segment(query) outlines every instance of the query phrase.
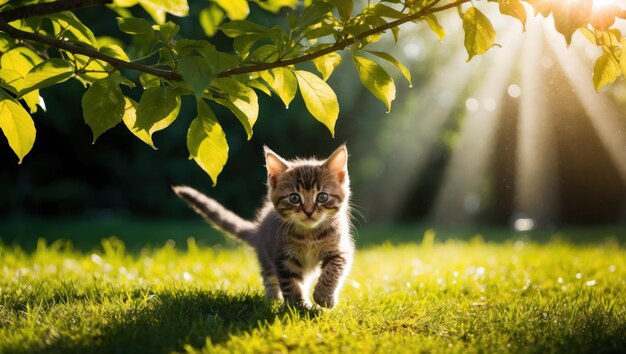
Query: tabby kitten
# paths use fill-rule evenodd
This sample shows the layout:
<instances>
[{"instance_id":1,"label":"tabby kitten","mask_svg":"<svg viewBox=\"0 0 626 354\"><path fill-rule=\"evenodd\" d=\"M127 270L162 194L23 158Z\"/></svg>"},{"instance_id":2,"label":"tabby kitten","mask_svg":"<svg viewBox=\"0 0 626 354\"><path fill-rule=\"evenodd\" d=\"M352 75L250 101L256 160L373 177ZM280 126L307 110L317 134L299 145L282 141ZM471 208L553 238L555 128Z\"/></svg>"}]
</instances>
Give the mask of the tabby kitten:
<instances>
[{"instance_id":1,"label":"tabby kitten","mask_svg":"<svg viewBox=\"0 0 626 354\"><path fill-rule=\"evenodd\" d=\"M255 249L261 268L261 273L268 298L284 299L289 304L307 308L312 306L308 296L308 281L311 275L319 272L319 277L313 292L313 300L322 307L331 308L337 304L339 289L351 266L354 250L354 244L350 234L349 181L347 166L348 152L343 144L327 160L319 161L315 159L286 161L265 146L265 154L268 177L268 191L266 203L259 211L255 221L247 221L225 208L217 202L192 188L184 186L173 186L175 193L184 200L199 214L208 220L214 227L247 243Z\"/></svg>"}]
</instances>

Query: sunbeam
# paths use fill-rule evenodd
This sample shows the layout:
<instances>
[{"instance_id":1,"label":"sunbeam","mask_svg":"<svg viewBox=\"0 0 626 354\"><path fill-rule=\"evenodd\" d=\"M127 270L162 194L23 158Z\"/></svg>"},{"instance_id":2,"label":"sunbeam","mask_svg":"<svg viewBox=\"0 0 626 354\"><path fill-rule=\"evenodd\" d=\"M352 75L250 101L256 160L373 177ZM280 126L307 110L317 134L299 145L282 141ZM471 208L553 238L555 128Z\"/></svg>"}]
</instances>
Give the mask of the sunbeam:
<instances>
[{"instance_id":1,"label":"sunbeam","mask_svg":"<svg viewBox=\"0 0 626 354\"><path fill-rule=\"evenodd\" d=\"M470 77L471 71L466 68L464 63L466 55L460 50L456 50L454 56L441 66L440 72L419 90L415 89L404 100L413 103L404 105L399 110L393 111L388 119L397 124L387 124L385 135L392 137L392 145L386 158L387 164L382 174L372 183L379 183L380 179L387 182L383 193L375 193L376 202L368 201L367 204L372 206L371 212L382 218L390 218L397 217L401 209L404 208L408 197L407 190L419 183L419 177L423 171L433 146L440 137L442 128L456 104ZM449 83L455 81L455 86Z\"/></svg>"},{"instance_id":2,"label":"sunbeam","mask_svg":"<svg viewBox=\"0 0 626 354\"><path fill-rule=\"evenodd\" d=\"M454 151L450 162L446 169L444 181L436 200L433 212L433 221L451 223L467 223L473 220L481 209L482 192L486 182L488 166L492 159L497 123L502 107L500 103L506 90L519 48L520 40L510 31L501 39L505 45L497 51L493 57L491 67L479 88L475 99L470 98L465 102L469 112L462 128L459 142Z\"/></svg>"},{"instance_id":3,"label":"sunbeam","mask_svg":"<svg viewBox=\"0 0 626 354\"><path fill-rule=\"evenodd\" d=\"M606 95L594 92L590 77L584 74L588 72L589 65L585 65L575 51L566 48L565 43L554 30L545 29L545 33L549 36L548 41L576 95L582 104L586 113L604 146L620 174L622 180L626 186L626 129L623 117L618 111L614 104Z\"/></svg>"},{"instance_id":4,"label":"sunbeam","mask_svg":"<svg viewBox=\"0 0 626 354\"><path fill-rule=\"evenodd\" d=\"M544 54L544 39L542 33L542 24L534 18L527 21L527 33L524 39L521 72L521 84L523 92L520 99L517 136L516 165L513 224L514 228L525 231L536 226L544 226L555 221L558 208L558 175L556 149L552 133L553 120L550 119L546 86L543 81L545 68L540 63Z\"/></svg>"}]
</instances>

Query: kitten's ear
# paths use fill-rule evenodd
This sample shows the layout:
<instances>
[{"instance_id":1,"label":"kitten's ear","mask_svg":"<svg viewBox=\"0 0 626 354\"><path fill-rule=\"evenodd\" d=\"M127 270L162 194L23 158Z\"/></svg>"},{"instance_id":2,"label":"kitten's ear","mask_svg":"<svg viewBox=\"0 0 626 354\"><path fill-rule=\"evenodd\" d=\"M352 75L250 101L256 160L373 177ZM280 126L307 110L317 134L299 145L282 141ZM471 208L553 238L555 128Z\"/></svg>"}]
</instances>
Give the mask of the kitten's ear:
<instances>
[{"instance_id":1,"label":"kitten's ear","mask_svg":"<svg viewBox=\"0 0 626 354\"><path fill-rule=\"evenodd\" d=\"M266 161L266 165L268 173L268 179L272 188L275 188L276 184L276 179L277 175L284 172L288 169L288 165L286 161L272 151L266 146L264 146L265 157Z\"/></svg>"},{"instance_id":2,"label":"kitten's ear","mask_svg":"<svg viewBox=\"0 0 626 354\"><path fill-rule=\"evenodd\" d=\"M340 183L344 183L343 182L347 173L347 164L348 154L347 149L345 144L343 144L332 153L328 159L324 162L324 166L329 169L331 173L336 174Z\"/></svg>"}]
</instances>

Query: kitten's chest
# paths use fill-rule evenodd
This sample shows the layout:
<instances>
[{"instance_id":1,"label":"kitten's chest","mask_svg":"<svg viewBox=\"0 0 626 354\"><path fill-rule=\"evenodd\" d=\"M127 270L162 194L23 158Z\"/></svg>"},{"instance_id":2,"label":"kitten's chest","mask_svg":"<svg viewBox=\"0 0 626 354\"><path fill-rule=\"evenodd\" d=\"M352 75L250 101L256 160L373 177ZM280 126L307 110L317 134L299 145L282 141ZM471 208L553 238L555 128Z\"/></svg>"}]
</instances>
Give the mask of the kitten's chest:
<instances>
[{"instance_id":1,"label":"kitten's chest","mask_svg":"<svg viewBox=\"0 0 626 354\"><path fill-rule=\"evenodd\" d=\"M323 258L331 251L337 248L339 239L336 228L329 228L324 230L316 230L309 233L295 234L290 235L287 244L290 253L300 264L307 272L314 271L320 264Z\"/></svg>"},{"instance_id":2,"label":"kitten's chest","mask_svg":"<svg viewBox=\"0 0 626 354\"><path fill-rule=\"evenodd\" d=\"M325 252L323 248L313 243L314 244L300 244L292 245L291 252L293 256L301 265L306 271L313 271L319 265L321 261L322 255Z\"/></svg>"},{"instance_id":3,"label":"kitten's chest","mask_svg":"<svg viewBox=\"0 0 626 354\"><path fill-rule=\"evenodd\" d=\"M307 271L311 271L315 269L319 264L321 260L320 254L319 250L315 249L306 249L308 250L303 250L301 253L301 262L303 266Z\"/></svg>"}]
</instances>

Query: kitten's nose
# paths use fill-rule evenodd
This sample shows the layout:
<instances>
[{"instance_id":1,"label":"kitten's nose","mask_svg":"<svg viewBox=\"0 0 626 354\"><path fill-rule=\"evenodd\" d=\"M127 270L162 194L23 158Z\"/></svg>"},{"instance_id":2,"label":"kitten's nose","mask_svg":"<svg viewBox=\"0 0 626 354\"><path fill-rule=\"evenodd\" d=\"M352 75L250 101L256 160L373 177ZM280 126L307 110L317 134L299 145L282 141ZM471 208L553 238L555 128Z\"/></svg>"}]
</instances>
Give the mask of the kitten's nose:
<instances>
[{"instance_id":1,"label":"kitten's nose","mask_svg":"<svg viewBox=\"0 0 626 354\"><path fill-rule=\"evenodd\" d=\"M314 212L314 210L313 209L309 211L308 211L305 209L303 209L303 211L308 218L312 218L311 217Z\"/></svg>"}]
</instances>

